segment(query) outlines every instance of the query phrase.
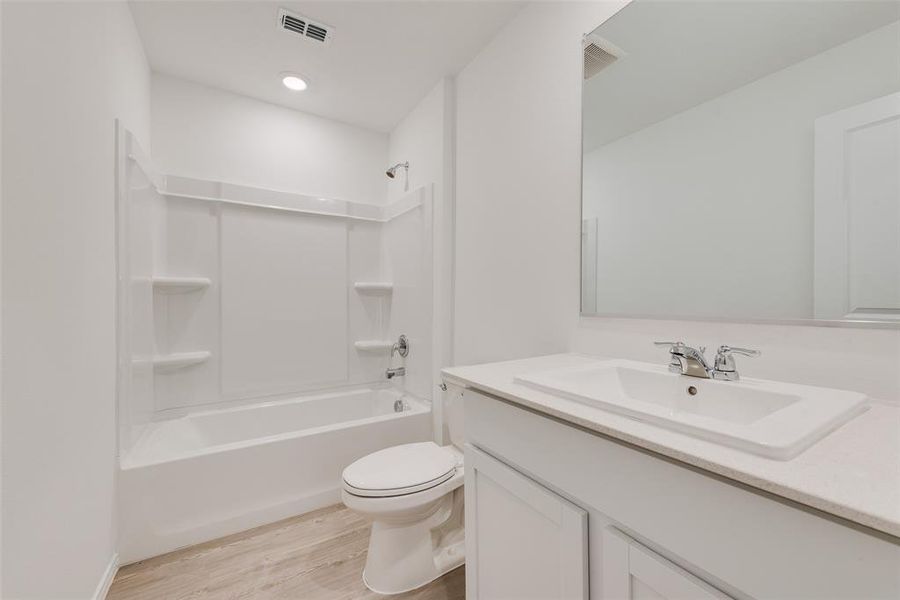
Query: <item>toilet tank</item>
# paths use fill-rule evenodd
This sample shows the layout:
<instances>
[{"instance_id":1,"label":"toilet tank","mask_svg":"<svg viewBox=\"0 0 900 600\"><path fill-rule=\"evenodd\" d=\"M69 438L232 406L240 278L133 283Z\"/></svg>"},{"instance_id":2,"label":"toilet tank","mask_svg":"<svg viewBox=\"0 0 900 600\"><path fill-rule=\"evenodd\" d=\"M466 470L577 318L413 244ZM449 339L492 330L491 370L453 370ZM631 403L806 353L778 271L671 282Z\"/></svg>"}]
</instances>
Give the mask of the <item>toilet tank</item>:
<instances>
[{"instance_id":1,"label":"toilet tank","mask_svg":"<svg viewBox=\"0 0 900 600\"><path fill-rule=\"evenodd\" d=\"M462 450L465 441L464 430L464 417L463 413L464 397L464 388L447 383L447 391L443 393L444 401L443 419L446 428L449 434L449 442L454 446Z\"/></svg>"}]
</instances>

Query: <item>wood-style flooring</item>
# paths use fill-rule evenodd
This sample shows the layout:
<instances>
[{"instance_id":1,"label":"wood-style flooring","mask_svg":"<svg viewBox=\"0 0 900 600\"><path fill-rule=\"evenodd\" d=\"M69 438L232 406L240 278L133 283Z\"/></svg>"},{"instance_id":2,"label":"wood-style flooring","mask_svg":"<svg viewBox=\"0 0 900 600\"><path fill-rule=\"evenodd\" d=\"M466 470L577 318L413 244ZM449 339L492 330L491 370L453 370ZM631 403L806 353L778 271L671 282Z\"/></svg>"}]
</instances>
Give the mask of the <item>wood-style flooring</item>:
<instances>
[{"instance_id":1,"label":"wood-style flooring","mask_svg":"<svg viewBox=\"0 0 900 600\"><path fill-rule=\"evenodd\" d=\"M459 568L424 587L406 594L386 597L373 593L364 586L361 576L365 562L369 535L368 523L341 505L337 505L129 565L119 569L106 600L195 600L199 599L318 600L394 599L401 600L461 600L465 598L465 582L464 567Z\"/></svg>"}]
</instances>

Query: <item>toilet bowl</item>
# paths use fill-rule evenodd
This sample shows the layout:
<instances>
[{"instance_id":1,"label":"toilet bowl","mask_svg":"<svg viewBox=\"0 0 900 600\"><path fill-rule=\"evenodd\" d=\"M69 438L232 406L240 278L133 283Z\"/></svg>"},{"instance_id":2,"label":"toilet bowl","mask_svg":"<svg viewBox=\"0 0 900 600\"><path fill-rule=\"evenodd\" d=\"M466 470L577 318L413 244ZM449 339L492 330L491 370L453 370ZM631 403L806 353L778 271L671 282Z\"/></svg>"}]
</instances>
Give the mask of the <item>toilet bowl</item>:
<instances>
[{"instance_id":1,"label":"toilet bowl","mask_svg":"<svg viewBox=\"0 0 900 600\"><path fill-rule=\"evenodd\" d=\"M463 453L453 445L441 447L431 441L391 447L363 457L344 469L342 498L345 505L371 521L372 527L363 580L369 589L380 594L397 594L415 589L462 565L464 560L463 493Z\"/></svg>"}]
</instances>

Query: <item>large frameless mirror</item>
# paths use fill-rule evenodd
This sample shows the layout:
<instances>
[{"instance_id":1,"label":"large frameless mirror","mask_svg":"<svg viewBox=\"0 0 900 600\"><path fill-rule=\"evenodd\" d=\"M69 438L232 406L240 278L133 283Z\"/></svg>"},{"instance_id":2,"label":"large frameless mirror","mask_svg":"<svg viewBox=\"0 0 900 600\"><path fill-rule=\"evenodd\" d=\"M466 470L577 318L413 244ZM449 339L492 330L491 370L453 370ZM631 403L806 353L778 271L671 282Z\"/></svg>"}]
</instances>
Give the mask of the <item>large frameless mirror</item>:
<instances>
[{"instance_id":1,"label":"large frameless mirror","mask_svg":"<svg viewBox=\"0 0 900 600\"><path fill-rule=\"evenodd\" d=\"M589 315L899 325L900 317L900 2L841 0L692 2L636 0L585 37L583 96L582 314Z\"/></svg>"}]
</instances>

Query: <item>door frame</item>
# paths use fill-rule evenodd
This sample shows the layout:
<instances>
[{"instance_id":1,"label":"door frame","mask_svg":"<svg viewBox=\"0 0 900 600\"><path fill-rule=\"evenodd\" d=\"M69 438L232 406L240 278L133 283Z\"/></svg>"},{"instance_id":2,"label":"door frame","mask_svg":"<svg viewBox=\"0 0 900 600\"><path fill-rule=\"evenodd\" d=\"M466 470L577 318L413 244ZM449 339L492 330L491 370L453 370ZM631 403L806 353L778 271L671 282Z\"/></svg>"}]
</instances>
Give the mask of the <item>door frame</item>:
<instances>
[{"instance_id":1,"label":"door frame","mask_svg":"<svg viewBox=\"0 0 900 600\"><path fill-rule=\"evenodd\" d=\"M850 243L849 234L849 214L850 206L846 186L847 171L845 167L848 134L873 125L900 118L900 92L898 92L820 117L815 122L814 199L814 318L821 319L877 320L887 322L900 322L900 311L881 310L877 307L859 307L851 305L849 262Z\"/></svg>"}]
</instances>

